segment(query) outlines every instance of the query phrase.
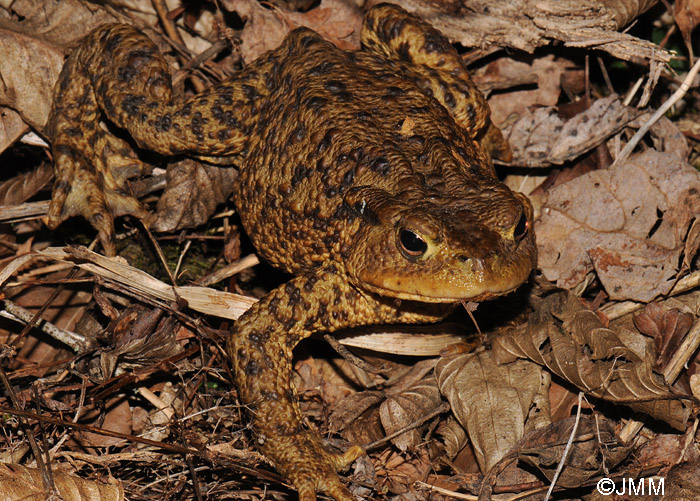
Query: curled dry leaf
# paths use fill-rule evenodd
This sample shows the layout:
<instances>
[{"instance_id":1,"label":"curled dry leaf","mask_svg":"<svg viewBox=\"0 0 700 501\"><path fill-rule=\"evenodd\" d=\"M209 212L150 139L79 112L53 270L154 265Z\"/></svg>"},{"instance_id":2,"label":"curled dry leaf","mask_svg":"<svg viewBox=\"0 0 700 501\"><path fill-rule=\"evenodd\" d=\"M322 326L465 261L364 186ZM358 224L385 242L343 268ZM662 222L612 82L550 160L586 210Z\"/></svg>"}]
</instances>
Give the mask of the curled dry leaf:
<instances>
[{"instance_id":1,"label":"curled dry leaf","mask_svg":"<svg viewBox=\"0 0 700 501\"><path fill-rule=\"evenodd\" d=\"M678 126L673 122L664 116L654 123L650 129L649 133L655 149L661 152L673 154L682 160L687 160L690 152L690 147L686 138ZM639 128L644 125L654 113L645 113L629 124L632 127Z\"/></svg>"},{"instance_id":2,"label":"curled dry leaf","mask_svg":"<svg viewBox=\"0 0 700 501\"><path fill-rule=\"evenodd\" d=\"M24 121L37 130L42 130L48 118L54 86L63 65L63 55L62 51L31 36L0 27L0 80L2 84L0 88L0 105L8 107L19 113ZM39 100L37 96L45 96Z\"/></svg>"},{"instance_id":3,"label":"curled dry leaf","mask_svg":"<svg viewBox=\"0 0 700 501\"><path fill-rule=\"evenodd\" d=\"M379 418L378 407L385 397L384 391L365 391L353 394L342 400L334 407L329 420L331 431L341 431L344 438L354 443L364 444L373 442L380 439L384 436L384 431Z\"/></svg>"},{"instance_id":4,"label":"curled dry leaf","mask_svg":"<svg viewBox=\"0 0 700 501\"><path fill-rule=\"evenodd\" d=\"M132 411L129 400L124 394L101 402L99 406L88 407L87 411L81 415L81 422L85 424L90 424L100 429L111 431L127 435L132 434ZM124 445L125 441L123 438L119 438L89 431L77 431L73 434L73 438L84 447L107 447L115 445Z\"/></svg>"},{"instance_id":5,"label":"curled dry leaf","mask_svg":"<svg viewBox=\"0 0 700 501\"><path fill-rule=\"evenodd\" d=\"M239 16L247 21L241 35L242 44L240 48L244 60L250 62L264 53L279 46L290 30L304 26L312 29L342 49L357 49L359 45L359 36L362 20L362 13L354 3L340 0L322 0L318 6L304 13L281 10L278 6L269 10L256 1L246 0L222 0L222 4L227 10L236 12Z\"/></svg>"},{"instance_id":6,"label":"curled dry leaf","mask_svg":"<svg viewBox=\"0 0 700 501\"><path fill-rule=\"evenodd\" d=\"M474 354L462 354L443 358L437 364L435 372L440 390L449 402L453 413L468 433L482 472L487 472L522 438L524 431L524 424L533 400L541 385L540 367L527 361L521 360L503 364L499 364L492 351L485 351Z\"/></svg>"},{"instance_id":7,"label":"curled dry leaf","mask_svg":"<svg viewBox=\"0 0 700 501\"><path fill-rule=\"evenodd\" d=\"M186 159L169 166L167 174L167 186L157 205L157 218L152 228L157 231L170 231L197 226L205 223L214 212L217 205L225 202L233 190L234 181L237 176L237 170L231 167L224 167L204 164L191 159Z\"/></svg>"},{"instance_id":8,"label":"curled dry leaf","mask_svg":"<svg viewBox=\"0 0 700 501\"><path fill-rule=\"evenodd\" d=\"M671 54L650 41L641 40L626 33L616 32L633 19L630 17L654 4L653 0L625 0L621 6L619 0L591 0L584 2L577 0L512 0L508 1L478 0L449 3L414 0L402 0L401 5L408 10L417 13L446 35L451 40L459 43L466 47L480 47L492 45L511 47L531 53L538 47L549 45L553 39L575 47L592 47L626 60L641 59L667 61L671 60ZM373 0L372 3L379 3L383 0Z\"/></svg>"},{"instance_id":9,"label":"curled dry leaf","mask_svg":"<svg viewBox=\"0 0 700 501\"><path fill-rule=\"evenodd\" d=\"M508 88L507 92L489 94L488 102L491 113L491 120L497 125L504 123L513 116L520 117L526 115L531 108L546 106L554 106L558 102L561 91L561 77L576 64L569 60L551 55L540 57L529 58L521 57L517 59L509 57L501 57L491 62L472 76L474 81L480 89L488 95L489 90L499 88Z\"/></svg>"},{"instance_id":10,"label":"curled dry leaf","mask_svg":"<svg viewBox=\"0 0 700 501\"><path fill-rule=\"evenodd\" d=\"M439 392L433 380L426 380L425 376L434 368L435 359L427 359L413 365L407 372L403 373L397 383L384 391L370 390L352 394L341 400L334 408L329 421L333 430L342 431L345 438L356 443L370 443L413 423L435 409L441 402ZM421 441L420 427L401 435L392 441L402 450L411 449Z\"/></svg>"},{"instance_id":11,"label":"curled dry leaf","mask_svg":"<svg viewBox=\"0 0 700 501\"><path fill-rule=\"evenodd\" d=\"M9 179L0 183L0 205L9 206L20 204L38 193L53 177L53 170L51 166L47 164L42 164L35 169L25 173L20 173Z\"/></svg>"},{"instance_id":12,"label":"curled dry leaf","mask_svg":"<svg viewBox=\"0 0 700 501\"><path fill-rule=\"evenodd\" d=\"M134 306L125 310L120 317L109 324L107 331L112 337L112 346L100 354L103 380L110 378L118 364L123 369L133 369L156 363L182 352L182 347L175 341L177 321L174 317L163 317L163 310L158 309L146 310L140 307Z\"/></svg>"},{"instance_id":13,"label":"curled dry leaf","mask_svg":"<svg viewBox=\"0 0 700 501\"><path fill-rule=\"evenodd\" d=\"M572 446L568 453L565 465L557 481L558 486L573 488L580 487L585 482L603 472L605 468L613 468L628 456L633 447L623 445L617 441L614 430L614 423L599 416L581 416ZM536 468L551 481L560 462L575 422L574 416L551 424L545 428L532 432L523 439L516 452L519 459Z\"/></svg>"},{"instance_id":14,"label":"curled dry leaf","mask_svg":"<svg viewBox=\"0 0 700 501\"><path fill-rule=\"evenodd\" d=\"M593 171L552 189L537 227L538 241L539 265L547 279L564 288L572 288L582 281L588 272L595 270L610 298L616 300L630 299L647 302L669 291L673 285L690 225L700 211L700 173L674 155L648 150L611 169Z\"/></svg>"},{"instance_id":15,"label":"curled dry leaf","mask_svg":"<svg viewBox=\"0 0 700 501\"><path fill-rule=\"evenodd\" d=\"M53 478L56 489L64 501L124 501L124 492L122 484L117 479L112 479L107 483L86 479L60 471L53 471ZM39 469L26 467L21 465L0 463L0 498L8 500L37 501L44 501L51 498L43 487L42 476Z\"/></svg>"},{"instance_id":16,"label":"curled dry leaf","mask_svg":"<svg viewBox=\"0 0 700 501\"><path fill-rule=\"evenodd\" d=\"M194 286L173 287L158 280L144 272L125 264L123 258L108 258L82 247L65 247L61 248L48 248L41 252L28 254L14 258L0 273L0 284L5 283L11 276L28 263L36 259L44 259L70 262L89 272L120 284L138 295L144 295L149 298L169 302L184 300L192 310L225 318L236 319L255 303L255 299L237 294L218 291L210 288Z\"/></svg>"},{"instance_id":17,"label":"curled dry leaf","mask_svg":"<svg viewBox=\"0 0 700 501\"><path fill-rule=\"evenodd\" d=\"M676 308L667 308L655 301L646 305L642 311L634 315L633 320L635 325L640 332L654 339L656 357L655 368L663 368L663 361L667 361L678 346L691 327L695 317L691 312L683 312Z\"/></svg>"},{"instance_id":18,"label":"curled dry leaf","mask_svg":"<svg viewBox=\"0 0 700 501\"><path fill-rule=\"evenodd\" d=\"M441 401L440 392L433 378L422 380L404 391L389 396L380 406L379 412L382 425L388 435L404 427L413 424L422 417L439 406ZM401 451L412 450L422 441L422 426L405 432L390 441Z\"/></svg>"},{"instance_id":19,"label":"curled dry leaf","mask_svg":"<svg viewBox=\"0 0 700 501\"><path fill-rule=\"evenodd\" d=\"M562 290L547 296L542 302L538 311L531 314L527 326L494 337L494 351L500 359L510 360L514 357L526 358L546 367L552 372L591 396L618 403L667 423L675 429L683 430L691 411L689 401L671 390L661 375L654 373L652 367L654 361L650 359L641 359L621 341L613 331L604 327L596 314L583 306L575 295Z\"/></svg>"},{"instance_id":20,"label":"curled dry leaf","mask_svg":"<svg viewBox=\"0 0 700 501\"><path fill-rule=\"evenodd\" d=\"M691 50L691 34L693 30L700 22L700 0L677 0L674 5L674 12L673 12L675 21L681 31L685 42L689 49Z\"/></svg>"},{"instance_id":21,"label":"curled dry leaf","mask_svg":"<svg viewBox=\"0 0 700 501\"><path fill-rule=\"evenodd\" d=\"M72 47L78 40L94 29L104 24L125 21L118 16L115 9L98 8L93 4L89 4L79 0L62 0L58 2L38 2L34 0L13 0L8 8L15 17L11 22L0 21L0 26L6 25L19 32L65 49ZM52 92L44 97L50 101ZM34 62L41 61L39 56Z\"/></svg>"},{"instance_id":22,"label":"curled dry leaf","mask_svg":"<svg viewBox=\"0 0 700 501\"><path fill-rule=\"evenodd\" d=\"M669 487L666 489L664 498L670 500L687 501L700 499L700 475L697 474L700 469L700 459L695 461L674 465L666 476L666 482Z\"/></svg>"},{"instance_id":23,"label":"curled dry leaf","mask_svg":"<svg viewBox=\"0 0 700 501\"><path fill-rule=\"evenodd\" d=\"M4 151L8 148L27 131L30 129L18 113L7 107L0 106L0 153Z\"/></svg>"},{"instance_id":24,"label":"curled dry leaf","mask_svg":"<svg viewBox=\"0 0 700 501\"><path fill-rule=\"evenodd\" d=\"M622 105L617 96L613 95L596 101L586 110L567 120L560 118L554 107L540 108L531 112L504 128L504 135L507 139L513 152L512 164L533 167L542 167L562 164L583 154L599 145L640 114L636 109Z\"/></svg>"},{"instance_id":25,"label":"curled dry leaf","mask_svg":"<svg viewBox=\"0 0 700 501\"><path fill-rule=\"evenodd\" d=\"M466 432L462 426L454 419L451 417L437 429L437 434L442 437L445 447L445 452L449 460L451 460L468 444L468 438Z\"/></svg>"}]
</instances>

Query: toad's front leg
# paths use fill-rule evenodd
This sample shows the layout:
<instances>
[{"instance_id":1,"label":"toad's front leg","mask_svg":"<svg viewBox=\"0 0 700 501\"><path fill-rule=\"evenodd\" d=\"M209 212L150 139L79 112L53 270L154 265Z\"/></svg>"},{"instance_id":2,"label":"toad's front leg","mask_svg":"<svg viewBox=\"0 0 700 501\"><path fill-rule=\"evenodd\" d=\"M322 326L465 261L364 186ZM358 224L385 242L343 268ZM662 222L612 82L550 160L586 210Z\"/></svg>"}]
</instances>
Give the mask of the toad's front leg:
<instances>
[{"instance_id":1,"label":"toad's front leg","mask_svg":"<svg viewBox=\"0 0 700 501\"><path fill-rule=\"evenodd\" d=\"M325 492L337 500L353 500L352 496L336 474L351 463L364 452L356 445L342 455L330 453L325 448L319 435L303 427L301 414L291 380L293 348L300 340L317 331L334 331L341 328L378 323L413 322L434 322L445 314L445 306L428 306L426 310L413 311L397 308L393 302L361 292L349 284L346 277L333 264L296 278L272 291L243 315L236 323L227 346L234 368L241 401L249 407L259 448L293 484L298 491L301 500L314 500L317 492Z\"/></svg>"}]
</instances>

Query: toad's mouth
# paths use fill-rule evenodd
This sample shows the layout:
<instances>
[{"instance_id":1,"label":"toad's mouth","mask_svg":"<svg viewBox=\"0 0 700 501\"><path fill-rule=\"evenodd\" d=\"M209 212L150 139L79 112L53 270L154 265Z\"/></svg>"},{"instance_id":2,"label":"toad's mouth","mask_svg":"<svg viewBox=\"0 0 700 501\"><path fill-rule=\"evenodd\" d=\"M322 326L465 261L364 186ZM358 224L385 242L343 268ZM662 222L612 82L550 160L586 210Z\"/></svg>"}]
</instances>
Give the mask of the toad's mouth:
<instances>
[{"instance_id":1,"label":"toad's mouth","mask_svg":"<svg viewBox=\"0 0 700 501\"><path fill-rule=\"evenodd\" d=\"M532 264L522 262L520 266L514 266L499 273L492 272L488 273L484 272L455 273L449 271L429 276L423 276L412 274L400 275L393 273L374 273L367 271L360 273L363 288L377 294L403 300L410 300L428 303L456 303L462 301L480 302L510 293L520 287L528 278L532 269Z\"/></svg>"}]
</instances>

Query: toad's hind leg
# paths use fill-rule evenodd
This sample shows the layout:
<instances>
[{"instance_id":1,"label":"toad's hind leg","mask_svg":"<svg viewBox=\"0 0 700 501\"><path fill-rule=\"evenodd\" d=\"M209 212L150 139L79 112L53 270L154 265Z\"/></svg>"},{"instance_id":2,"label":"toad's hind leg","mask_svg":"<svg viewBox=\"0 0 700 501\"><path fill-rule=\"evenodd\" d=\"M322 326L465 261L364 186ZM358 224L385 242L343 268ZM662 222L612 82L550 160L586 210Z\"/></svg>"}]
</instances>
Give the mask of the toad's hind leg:
<instances>
[{"instance_id":1,"label":"toad's hind leg","mask_svg":"<svg viewBox=\"0 0 700 501\"><path fill-rule=\"evenodd\" d=\"M484 147L493 157L508 161L511 157L511 152L499 129L492 124L489 117L490 111L483 95L472 81L457 51L441 33L426 22L395 5L387 4L380 4L369 10L365 16L361 36L363 50L406 63L412 72L419 76L419 85L436 98L450 113L457 123L467 131L472 138L479 140Z\"/></svg>"},{"instance_id":2,"label":"toad's hind leg","mask_svg":"<svg viewBox=\"0 0 700 501\"><path fill-rule=\"evenodd\" d=\"M130 25L107 25L96 30L86 37L67 59L55 89L53 107L46 131L52 142L56 177L49 218L50 226L55 227L70 216L82 214L99 230L106 253L114 254L112 217L121 214L132 214L143 218L146 213L142 206L127 193L125 186L126 178L141 173L144 167L126 141L119 139L98 121L104 118L121 128L141 147L164 155L183 154L222 156L234 154L242 150L254 124L259 101L268 87L262 81L275 57L275 52L265 56L242 72L237 80L213 87L183 103L173 103L171 77L167 63L153 42Z\"/></svg>"},{"instance_id":3,"label":"toad's hind leg","mask_svg":"<svg viewBox=\"0 0 700 501\"><path fill-rule=\"evenodd\" d=\"M320 270L314 270L296 278L269 293L237 320L226 346L234 367L240 399L249 409L258 444L264 454L273 461L277 469L291 481L299 492L300 500L314 500L316 492L325 492L340 501L353 500L352 496L337 476L337 471L352 463L363 452L359 446L352 447L343 455L334 454L326 450L319 435L304 428L301 414L291 381L292 371L292 350L300 340L317 331L334 331L341 328L376 323L397 323L434 322L440 319L451 309L450 305L415 305L413 311L404 304L400 310L391 300L383 300L359 291L350 285L346 277L331 264Z\"/></svg>"}]
</instances>

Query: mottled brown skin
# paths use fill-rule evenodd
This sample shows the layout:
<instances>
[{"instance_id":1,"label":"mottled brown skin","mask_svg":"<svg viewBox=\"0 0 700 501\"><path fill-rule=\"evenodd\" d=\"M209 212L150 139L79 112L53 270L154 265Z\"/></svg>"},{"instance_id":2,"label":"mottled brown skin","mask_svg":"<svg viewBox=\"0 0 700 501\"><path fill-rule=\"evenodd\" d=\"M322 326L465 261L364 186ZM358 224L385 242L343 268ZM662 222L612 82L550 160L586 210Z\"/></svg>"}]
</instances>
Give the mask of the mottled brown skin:
<instances>
[{"instance_id":1,"label":"mottled brown skin","mask_svg":"<svg viewBox=\"0 0 700 501\"><path fill-rule=\"evenodd\" d=\"M510 292L526 280L536 260L531 206L524 196L512 192L495 178L485 144L493 154L508 154L499 131L490 124L486 103L468 76L456 52L436 30L397 7L383 4L368 11L362 33L363 51L343 52L308 29L295 29L277 50L269 52L238 75L182 103L172 102L169 69L153 44L129 25L104 26L91 34L69 58L57 88L50 128L57 172L50 217L53 225L73 214L84 214L99 230L108 252L112 249L112 215L126 213L144 216L146 211L123 191L123 180L142 169L128 145L97 124L101 114L129 134L140 147L166 155L231 156L241 168L233 196L245 227L260 254L271 263L297 276L268 294L237 321L227 343L242 400L250 410L258 445L299 491L300 500L315 499L316 492L325 492L340 501L353 498L336 474L363 453L357 445L340 456L327 451L317 433L305 430L290 378L293 347L312 333L368 324L434 322L444 317L460 300L479 301Z\"/></svg>"}]
</instances>

